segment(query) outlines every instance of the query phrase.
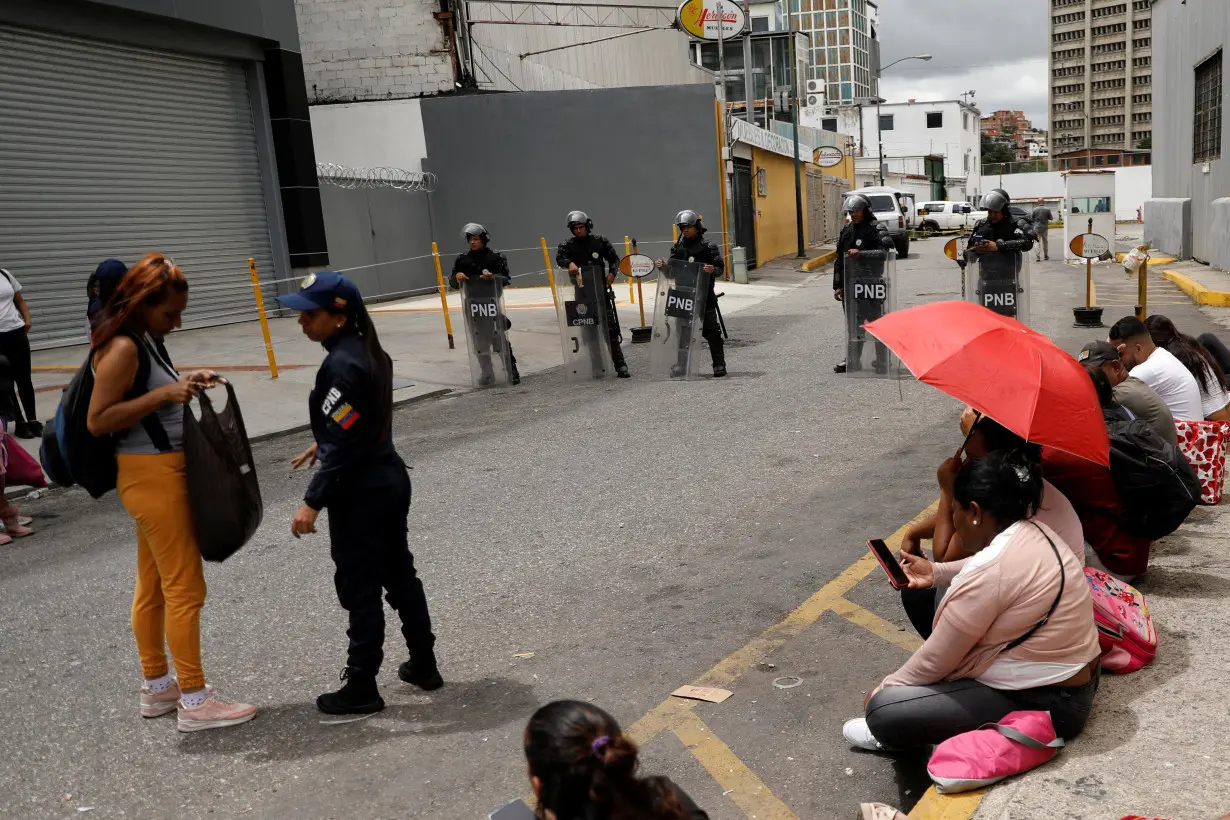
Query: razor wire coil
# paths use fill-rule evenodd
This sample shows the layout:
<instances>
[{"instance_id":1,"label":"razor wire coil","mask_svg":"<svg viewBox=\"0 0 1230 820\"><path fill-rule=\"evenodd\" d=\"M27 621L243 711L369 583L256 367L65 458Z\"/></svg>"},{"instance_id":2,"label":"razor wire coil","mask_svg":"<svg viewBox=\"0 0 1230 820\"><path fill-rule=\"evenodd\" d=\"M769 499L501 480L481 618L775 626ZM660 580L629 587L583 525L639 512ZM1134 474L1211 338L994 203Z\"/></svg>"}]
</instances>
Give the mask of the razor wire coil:
<instances>
[{"instance_id":1,"label":"razor wire coil","mask_svg":"<svg viewBox=\"0 0 1230 820\"><path fill-rule=\"evenodd\" d=\"M429 193L434 192L437 182L437 176L429 172L420 172L397 168L383 167L362 168L346 166L333 163L317 163L317 176L320 183L349 190L388 188L405 191Z\"/></svg>"}]
</instances>

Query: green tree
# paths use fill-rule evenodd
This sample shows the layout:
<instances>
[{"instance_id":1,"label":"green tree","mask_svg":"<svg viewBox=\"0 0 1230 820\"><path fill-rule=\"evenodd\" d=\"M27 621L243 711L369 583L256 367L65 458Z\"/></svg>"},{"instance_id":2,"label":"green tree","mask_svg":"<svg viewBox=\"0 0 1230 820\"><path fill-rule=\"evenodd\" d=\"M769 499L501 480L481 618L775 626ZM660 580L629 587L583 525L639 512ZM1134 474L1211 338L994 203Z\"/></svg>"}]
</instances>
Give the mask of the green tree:
<instances>
[{"instance_id":1,"label":"green tree","mask_svg":"<svg viewBox=\"0 0 1230 820\"><path fill-rule=\"evenodd\" d=\"M1140 150L1152 150L1152 142L1151 135L1137 142L1136 148Z\"/></svg>"},{"instance_id":2,"label":"green tree","mask_svg":"<svg viewBox=\"0 0 1230 820\"><path fill-rule=\"evenodd\" d=\"M1016 156L1010 145L997 141L990 137L983 135L981 140L982 164L1006 163L1016 161Z\"/></svg>"}]
</instances>

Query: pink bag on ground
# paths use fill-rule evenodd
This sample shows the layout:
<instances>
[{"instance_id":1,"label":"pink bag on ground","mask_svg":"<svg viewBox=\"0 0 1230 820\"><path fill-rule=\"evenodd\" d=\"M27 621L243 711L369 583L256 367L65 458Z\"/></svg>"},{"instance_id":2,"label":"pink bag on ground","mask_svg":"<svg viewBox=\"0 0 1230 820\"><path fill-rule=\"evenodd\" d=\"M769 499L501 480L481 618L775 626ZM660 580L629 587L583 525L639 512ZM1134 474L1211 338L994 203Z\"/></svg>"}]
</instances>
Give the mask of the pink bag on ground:
<instances>
[{"instance_id":1,"label":"pink bag on ground","mask_svg":"<svg viewBox=\"0 0 1230 820\"><path fill-rule=\"evenodd\" d=\"M1101 667L1110 672L1124 674L1135 671L1150 663L1156 655L1158 638L1143 595L1130 585L1094 568L1086 567L1084 571L1090 588L1102 657Z\"/></svg>"},{"instance_id":2,"label":"pink bag on ground","mask_svg":"<svg viewBox=\"0 0 1230 820\"><path fill-rule=\"evenodd\" d=\"M1220 503L1225 475L1225 465L1227 437L1230 432L1230 422L1176 420L1179 448L1196 473L1201 485L1201 502L1210 505Z\"/></svg>"},{"instance_id":3,"label":"pink bag on ground","mask_svg":"<svg viewBox=\"0 0 1230 820\"><path fill-rule=\"evenodd\" d=\"M930 759L927 770L939 793L946 794L968 791L988 786L1013 775L1022 773L1048 762L1065 743L1056 734L1048 711L1015 711L1008 714L998 723L987 724L978 729L958 735L939 744Z\"/></svg>"},{"instance_id":4,"label":"pink bag on ground","mask_svg":"<svg viewBox=\"0 0 1230 820\"><path fill-rule=\"evenodd\" d=\"M3 433L6 459L5 466L4 486L28 486L36 488L42 488L47 486L46 478L39 462L17 441L7 433Z\"/></svg>"}]
</instances>

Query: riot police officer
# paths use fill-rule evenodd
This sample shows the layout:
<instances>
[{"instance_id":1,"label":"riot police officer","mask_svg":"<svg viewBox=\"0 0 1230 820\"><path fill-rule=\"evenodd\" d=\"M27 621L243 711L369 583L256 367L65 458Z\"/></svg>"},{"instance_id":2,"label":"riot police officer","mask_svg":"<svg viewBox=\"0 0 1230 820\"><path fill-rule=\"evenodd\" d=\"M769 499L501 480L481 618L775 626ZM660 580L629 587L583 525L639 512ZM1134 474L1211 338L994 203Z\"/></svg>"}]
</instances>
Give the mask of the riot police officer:
<instances>
[{"instance_id":1,"label":"riot police officer","mask_svg":"<svg viewBox=\"0 0 1230 820\"><path fill-rule=\"evenodd\" d=\"M358 288L340 273L326 271L307 276L297 293L277 297L283 306L300 312L299 323L308 339L322 344L327 351L309 398L309 418L315 444L291 462L294 467L320 465L290 526L295 538L314 532L320 509L329 510L331 556L335 564L335 585L340 604L349 612L348 659L340 690L318 696L317 706L328 714L366 714L385 708L375 680L383 660L384 614L381 591L400 618L410 659L399 667L399 678L427 691L444 685L437 668L427 601L408 546L407 521L411 497L411 484L406 466L394 447L392 436L392 361L381 345Z\"/></svg>"},{"instance_id":2,"label":"riot police officer","mask_svg":"<svg viewBox=\"0 0 1230 820\"><path fill-rule=\"evenodd\" d=\"M672 246L669 258L690 262L701 262L703 272L709 274L702 333L710 348L714 377L723 377L727 375L724 353L723 338L718 317L717 297L714 288L715 279L724 272L724 263L720 249L714 242L704 239L705 227L700 216L695 211L684 209L677 214L675 221L680 233L678 241ZM655 266L659 269L664 268L664 260L655 260Z\"/></svg>"},{"instance_id":3,"label":"riot police officer","mask_svg":"<svg viewBox=\"0 0 1230 820\"><path fill-rule=\"evenodd\" d=\"M979 280L976 286L980 292L985 292L984 283L1005 283L1018 281L1027 253L1032 249L1035 237L1029 220L1015 215L1010 209L1011 199L1004 189L994 189L983 198L982 206L989 215L974 226L966 250L966 260L978 259L979 267ZM1010 315L1015 315L1014 308Z\"/></svg>"},{"instance_id":4,"label":"riot police officer","mask_svg":"<svg viewBox=\"0 0 1230 820\"><path fill-rule=\"evenodd\" d=\"M511 282L511 278L506 257L489 248L489 234L483 226L477 223L469 223L462 229L470 250L456 257L449 280L450 288L460 291L462 282L469 282L468 291L472 294L478 295L495 293L491 285L483 286L498 277L506 288ZM488 384L495 382L491 356L498 341L494 326L489 326L480 335L479 343L482 349L475 351L482 373L482 383ZM521 383L511 345L505 340L509 356L511 383L515 385ZM503 315L506 332L511 326L511 321Z\"/></svg>"},{"instance_id":5,"label":"riot police officer","mask_svg":"<svg viewBox=\"0 0 1230 820\"><path fill-rule=\"evenodd\" d=\"M620 378L629 378L630 374L621 346L622 336L619 325L614 292L611 286L614 281L620 259L611 242L602 235L593 234L593 221L583 211L573 211L568 214L567 224L572 236L558 245L556 259L557 265L568 268L570 277L575 286L580 267L589 266L605 267L607 272L605 287L608 310L608 325L610 349L613 363Z\"/></svg>"},{"instance_id":6,"label":"riot police officer","mask_svg":"<svg viewBox=\"0 0 1230 820\"><path fill-rule=\"evenodd\" d=\"M894 246L887 232L882 230L867 198L859 193L846 199L845 208L851 221L844 226L839 236L833 270L834 299L844 302L847 263L856 263L865 269L878 270L882 276L888 253ZM860 299L853 307L859 324L879 318L883 315L883 306L872 301ZM849 365L852 370L861 368L861 358L864 342L862 338L848 340L851 361ZM878 339L874 367L877 373L888 373L888 350ZM834 372L846 373L848 363L844 361L834 367Z\"/></svg>"}]
</instances>

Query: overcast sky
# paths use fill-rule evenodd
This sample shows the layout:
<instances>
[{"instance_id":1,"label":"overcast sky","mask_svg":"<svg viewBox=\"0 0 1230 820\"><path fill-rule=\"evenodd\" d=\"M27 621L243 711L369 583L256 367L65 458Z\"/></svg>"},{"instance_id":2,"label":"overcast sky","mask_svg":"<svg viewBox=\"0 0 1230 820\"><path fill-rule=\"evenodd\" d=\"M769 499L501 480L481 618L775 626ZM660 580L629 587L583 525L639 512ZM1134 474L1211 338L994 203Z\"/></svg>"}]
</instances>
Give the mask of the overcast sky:
<instances>
[{"instance_id":1,"label":"overcast sky","mask_svg":"<svg viewBox=\"0 0 1230 820\"><path fill-rule=\"evenodd\" d=\"M881 95L890 102L958 99L963 91L976 90L976 103L984 115L999 109L1023 110L1036 127L1048 128L1048 17L1050 4L1034 0L877 0L880 11L879 36L884 66L901 57L929 53L933 55L931 62L907 61L892 67L881 78Z\"/></svg>"}]
</instances>

